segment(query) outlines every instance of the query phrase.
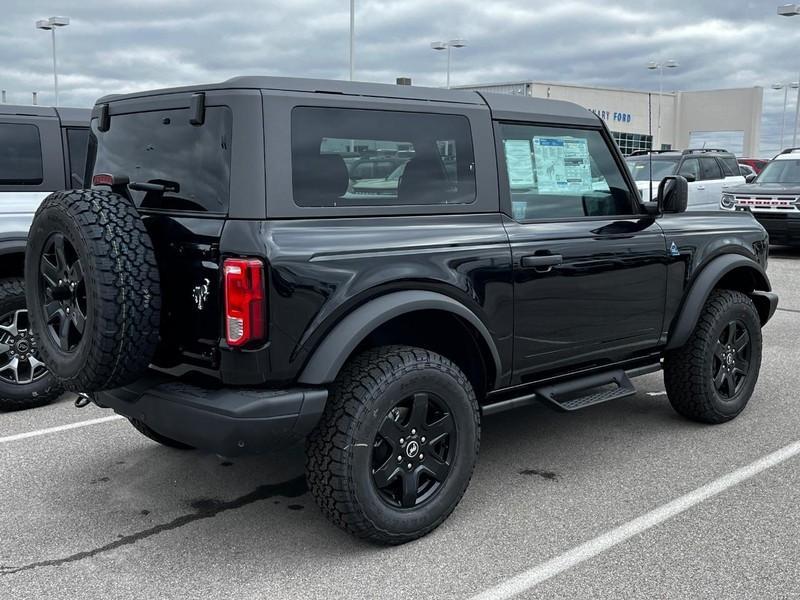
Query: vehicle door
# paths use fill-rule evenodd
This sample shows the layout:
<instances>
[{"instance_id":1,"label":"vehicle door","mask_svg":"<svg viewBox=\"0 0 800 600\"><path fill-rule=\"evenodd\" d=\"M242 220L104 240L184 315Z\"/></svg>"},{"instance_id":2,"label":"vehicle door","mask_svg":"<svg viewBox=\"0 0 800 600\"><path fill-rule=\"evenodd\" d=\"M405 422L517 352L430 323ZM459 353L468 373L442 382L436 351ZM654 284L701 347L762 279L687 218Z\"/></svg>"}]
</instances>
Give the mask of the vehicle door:
<instances>
[{"instance_id":1,"label":"vehicle door","mask_svg":"<svg viewBox=\"0 0 800 600\"><path fill-rule=\"evenodd\" d=\"M704 187L702 210L718 210L724 181L724 177L718 160L712 156L702 156L698 158L700 165L700 186L697 188Z\"/></svg>"},{"instance_id":2,"label":"vehicle door","mask_svg":"<svg viewBox=\"0 0 800 600\"><path fill-rule=\"evenodd\" d=\"M678 170L677 174L686 178L688 183L688 210L703 210L707 200L705 196L706 188L705 183L701 181L701 169L698 157L685 157Z\"/></svg>"},{"instance_id":3,"label":"vehicle door","mask_svg":"<svg viewBox=\"0 0 800 600\"><path fill-rule=\"evenodd\" d=\"M495 125L500 162L501 200L507 208L506 228L511 243L514 274L514 379L517 384L537 378L545 372L581 363L598 364L654 346L661 332L666 280L666 249L664 235L654 219L641 214L636 187L604 128L566 127L510 122Z\"/></svg>"}]
</instances>

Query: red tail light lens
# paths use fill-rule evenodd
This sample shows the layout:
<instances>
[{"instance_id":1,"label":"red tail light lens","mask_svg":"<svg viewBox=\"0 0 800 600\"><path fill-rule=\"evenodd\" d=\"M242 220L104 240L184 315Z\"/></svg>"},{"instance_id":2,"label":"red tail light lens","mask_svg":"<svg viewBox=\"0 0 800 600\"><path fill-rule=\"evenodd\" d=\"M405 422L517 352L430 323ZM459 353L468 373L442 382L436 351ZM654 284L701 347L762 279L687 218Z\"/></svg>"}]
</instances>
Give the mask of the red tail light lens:
<instances>
[{"instance_id":1,"label":"red tail light lens","mask_svg":"<svg viewBox=\"0 0 800 600\"><path fill-rule=\"evenodd\" d=\"M223 269L224 274L226 339L229 346L242 346L248 343L265 339L266 335L266 311L264 265L259 259L225 259Z\"/></svg>"}]
</instances>

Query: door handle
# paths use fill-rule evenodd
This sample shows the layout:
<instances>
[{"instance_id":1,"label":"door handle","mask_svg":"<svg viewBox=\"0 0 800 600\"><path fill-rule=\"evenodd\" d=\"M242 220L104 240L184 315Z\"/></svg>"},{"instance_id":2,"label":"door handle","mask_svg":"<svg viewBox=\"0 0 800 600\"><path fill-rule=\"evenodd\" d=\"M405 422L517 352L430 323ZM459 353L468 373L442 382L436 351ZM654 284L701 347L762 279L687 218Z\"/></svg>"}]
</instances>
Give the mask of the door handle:
<instances>
[{"instance_id":1,"label":"door handle","mask_svg":"<svg viewBox=\"0 0 800 600\"><path fill-rule=\"evenodd\" d=\"M563 263L563 256L559 254L550 254L546 255L533 255L523 256L521 259L521 267L533 267L537 269L537 271L546 272L552 269L552 267Z\"/></svg>"},{"instance_id":2,"label":"door handle","mask_svg":"<svg viewBox=\"0 0 800 600\"><path fill-rule=\"evenodd\" d=\"M706 189L707 188L703 185L698 185L696 189L700 191L702 191Z\"/></svg>"}]
</instances>

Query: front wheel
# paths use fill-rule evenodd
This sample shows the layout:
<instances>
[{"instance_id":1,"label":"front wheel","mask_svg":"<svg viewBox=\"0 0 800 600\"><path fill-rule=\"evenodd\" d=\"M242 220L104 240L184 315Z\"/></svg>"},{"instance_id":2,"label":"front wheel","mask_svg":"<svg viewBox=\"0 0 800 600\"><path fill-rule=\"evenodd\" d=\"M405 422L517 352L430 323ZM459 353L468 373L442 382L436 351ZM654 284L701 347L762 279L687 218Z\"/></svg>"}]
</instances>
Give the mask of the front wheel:
<instances>
[{"instance_id":1,"label":"front wheel","mask_svg":"<svg viewBox=\"0 0 800 600\"><path fill-rule=\"evenodd\" d=\"M717 424L732 420L746 407L757 381L761 363L762 349L761 324L757 310L751 299L741 292L729 290L715 290L708 299L695 328L685 345L666 354L664 361L664 381L669 400L676 411L689 419L705 423Z\"/></svg>"},{"instance_id":2,"label":"front wheel","mask_svg":"<svg viewBox=\"0 0 800 600\"><path fill-rule=\"evenodd\" d=\"M423 536L440 525L456 507L468 485L478 456L480 432L478 405L470 382L455 364L440 355L423 349L400 346L388 346L367 351L351 361L337 379L320 423L308 440L306 473L311 493L323 511L334 523L358 537L385 544L400 544Z\"/></svg>"}]
</instances>

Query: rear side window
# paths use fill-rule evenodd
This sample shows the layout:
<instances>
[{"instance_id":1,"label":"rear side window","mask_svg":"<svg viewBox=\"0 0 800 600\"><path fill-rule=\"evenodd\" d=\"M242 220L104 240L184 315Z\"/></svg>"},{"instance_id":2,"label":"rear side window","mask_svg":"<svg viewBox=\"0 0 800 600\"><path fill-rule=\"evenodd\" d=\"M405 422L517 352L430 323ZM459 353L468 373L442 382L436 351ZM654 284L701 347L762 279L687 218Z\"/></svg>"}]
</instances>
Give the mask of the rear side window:
<instances>
[{"instance_id":1,"label":"rear side window","mask_svg":"<svg viewBox=\"0 0 800 600\"><path fill-rule=\"evenodd\" d=\"M0 184L9 185L40 185L43 180L43 170L42 153L39 129L35 125L16 123L0 123Z\"/></svg>"},{"instance_id":2,"label":"rear side window","mask_svg":"<svg viewBox=\"0 0 800 600\"><path fill-rule=\"evenodd\" d=\"M503 123L501 132L513 214L516 221L578 218L611 215L629 215L634 213L634 198L608 144L599 131Z\"/></svg>"},{"instance_id":3,"label":"rear side window","mask_svg":"<svg viewBox=\"0 0 800 600\"><path fill-rule=\"evenodd\" d=\"M723 178L719 163L712 157L700 157L701 173L701 180L715 180Z\"/></svg>"},{"instance_id":4,"label":"rear side window","mask_svg":"<svg viewBox=\"0 0 800 600\"><path fill-rule=\"evenodd\" d=\"M110 129L104 133L97 130L97 119L92 119L88 172L92 174L107 173L119 176L127 176L132 183L153 183L167 186L167 191L130 191L137 207L173 211L209 212L227 214L229 202L232 115L227 107L207 107L205 113L205 122L201 125L191 125L190 109L182 109L113 115L110 121Z\"/></svg>"},{"instance_id":5,"label":"rear side window","mask_svg":"<svg viewBox=\"0 0 800 600\"><path fill-rule=\"evenodd\" d=\"M67 136L68 156L70 172L70 180L69 185L77 190L85 187L84 179L86 168L89 132L87 128L69 128L66 132Z\"/></svg>"},{"instance_id":6,"label":"rear side window","mask_svg":"<svg viewBox=\"0 0 800 600\"><path fill-rule=\"evenodd\" d=\"M469 120L464 116L391 111L310 107L297 107L292 112L292 177L294 201L299 206L357 206L466 204L475 201L474 157Z\"/></svg>"},{"instance_id":7,"label":"rear side window","mask_svg":"<svg viewBox=\"0 0 800 600\"><path fill-rule=\"evenodd\" d=\"M723 172L723 176L736 176L740 175L739 163L734 156L720 156L719 158L722 168Z\"/></svg>"}]
</instances>

